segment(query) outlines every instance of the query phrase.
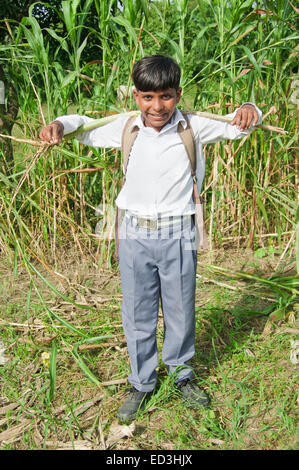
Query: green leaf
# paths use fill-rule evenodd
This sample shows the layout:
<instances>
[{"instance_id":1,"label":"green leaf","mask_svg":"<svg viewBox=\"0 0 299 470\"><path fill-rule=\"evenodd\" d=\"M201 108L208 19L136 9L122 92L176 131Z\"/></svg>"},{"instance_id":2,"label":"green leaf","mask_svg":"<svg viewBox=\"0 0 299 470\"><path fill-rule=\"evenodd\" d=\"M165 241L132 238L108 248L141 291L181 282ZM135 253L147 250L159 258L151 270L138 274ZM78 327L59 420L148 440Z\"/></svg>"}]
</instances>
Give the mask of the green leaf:
<instances>
[{"instance_id":1,"label":"green leaf","mask_svg":"<svg viewBox=\"0 0 299 470\"><path fill-rule=\"evenodd\" d=\"M65 87L74 81L78 75L76 71L74 71L67 74L62 81L60 86L63 88Z\"/></svg>"},{"instance_id":2,"label":"green leaf","mask_svg":"<svg viewBox=\"0 0 299 470\"><path fill-rule=\"evenodd\" d=\"M49 401L52 401L54 397L55 388L56 384L56 366L57 348L55 340L52 343L49 366L50 382L50 384L48 396Z\"/></svg>"},{"instance_id":3,"label":"green leaf","mask_svg":"<svg viewBox=\"0 0 299 470\"><path fill-rule=\"evenodd\" d=\"M269 224L268 215L265 207L263 203L262 199L258 193L256 193L256 201L258 206L260 210L263 215L264 221L268 230L269 227Z\"/></svg>"},{"instance_id":4,"label":"green leaf","mask_svg":"<svg viewBox=\"0 0 299 470\"><path fill-rule=\"evenodd\" d=\"M263 258L268 255L267 254L266 250L264 248L260 248L258 249L254 252L254 256L259 259Z\"/></svg>"},{"instance_id":5,"label":"green leaf","mask_svg":"<svg viewBox=\"0 0 299 470\"><path fill-rule=\"evenodd\" d=\"M85 363L76 351L70 351L77 363L80 368L84 373L89 380L97 386L101 385L98 379L92 372Z\"/></svg>"},{"instance_id":6,"label":"green leaf","mask_svg":"<svg viewBox=\"0 0 299 470\"><path fill-rule=\"evenodd\" d=\"M129 35L133 40L136 45L137 41L137 36L135 30L132 26L128 20L123 17L119 16L115 16L117 17L112 18L112 22L113 21L118 24L124 26L126 30Z\"/></svg>"},{"instance_id":7,"label":"green leaf","mask_svg":"<svg viewBox=\"0 0 299 470\"><path fill-rule=\"evenodd\" d=\"M254 67L255 69L258 73L261 79L262 79L262 73L261 69L256 60L253 54L249 48L243 45L239 45L240 48L244 49L245 52L248 58Z\"/></svg>"}]
</instances>

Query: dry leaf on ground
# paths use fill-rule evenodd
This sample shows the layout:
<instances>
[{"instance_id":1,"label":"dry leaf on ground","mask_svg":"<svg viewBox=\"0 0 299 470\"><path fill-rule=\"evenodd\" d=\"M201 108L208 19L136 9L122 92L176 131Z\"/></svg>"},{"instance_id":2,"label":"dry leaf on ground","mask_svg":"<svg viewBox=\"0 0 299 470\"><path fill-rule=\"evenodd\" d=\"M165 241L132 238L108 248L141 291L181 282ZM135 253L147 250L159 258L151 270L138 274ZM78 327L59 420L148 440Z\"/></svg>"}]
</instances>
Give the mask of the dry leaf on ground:
<instances>
[{"instance_id":1,"label":"dry leaf on ground","mask_svg":"<svg viewBox=\"0 0 299 470\"><path fill-rule=\"evenodd\" d=\"M5 445L13 443L21 439L23 435L23 434L30 426L32 422L32 421L27 419L23 419L20 423L0 433L0 447L3 443Z\"/></svg>"},{"instance_id":2,"label":"dry leaf on ground","mask_svg":"<svg viewBox=\"0 0 299 470\"><path fill-rule=\"evenodd\" d=\"M127 437L133 437L133 434L135 430L135 426L134 422L129 425L120 425L116 423L112 424L109 431L109 434L105 443L107 449L108 448L109 448L122 439L122 438Z\"/></svg>"}]
</instances>

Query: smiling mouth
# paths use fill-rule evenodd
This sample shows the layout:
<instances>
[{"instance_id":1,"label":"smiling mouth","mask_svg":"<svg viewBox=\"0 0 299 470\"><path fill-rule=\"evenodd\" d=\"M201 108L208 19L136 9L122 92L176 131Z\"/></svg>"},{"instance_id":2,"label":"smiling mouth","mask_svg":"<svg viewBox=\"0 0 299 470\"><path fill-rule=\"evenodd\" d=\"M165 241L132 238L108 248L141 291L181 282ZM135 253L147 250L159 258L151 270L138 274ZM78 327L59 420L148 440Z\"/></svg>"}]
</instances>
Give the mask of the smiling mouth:
<instances>
[{"instance_id":1,"label":"smiling mouth","mask_svg":"<svg viewBox=\"0 0 299 470\"><path fill-rule=\"evenodd\" d=\"M168 117L168 116L167 114L157 115L149 114L150 117L156 119L164 119Z\"/></svg>"}]
</instances>

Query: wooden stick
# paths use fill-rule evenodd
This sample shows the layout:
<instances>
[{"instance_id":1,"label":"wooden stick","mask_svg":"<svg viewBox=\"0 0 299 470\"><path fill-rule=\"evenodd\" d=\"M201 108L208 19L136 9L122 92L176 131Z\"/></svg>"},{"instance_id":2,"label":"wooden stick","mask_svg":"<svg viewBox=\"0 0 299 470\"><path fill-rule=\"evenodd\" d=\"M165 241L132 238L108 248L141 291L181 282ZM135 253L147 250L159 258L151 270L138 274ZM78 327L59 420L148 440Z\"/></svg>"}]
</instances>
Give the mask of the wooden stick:
<instances>
[{"instance_id":1,"label":"wooden stick","mask_svg":"<svg viewBox=\"0 0 299 470\"><path fill-rule=\"evenodd\" d=\"M73 170L57 170L56 174L57 173L77 173L92 172L101 170L105 170L105 167L97 167L95 168L88 168ZM52 174L55 175L55 174L56 173Z\"/></svg>"},{"instance_id":2,"label":"wooden stick","mask_svg":"<svg viewBox=\"0 0 299 470\"><path fill-rule=\"evenodd\" d=\"M34 146L42 147L46 146L50 146L51 144L41 141L36 141L25 139L16 138L12 136L0 134L0 137L3 138L7 138L13 140L13 141L28 144Z\"/></svg>"},{"instance_id":3,"label":"wooden stick","mask_svg":"<svg viewBox=\"0 0 299 470\"><path fill-rule=\"evenodd\" d=\"M140 111L133 111L112 115L86 123L86 124L81 126L75 131L65 136L66 139L72 138L81 133L94 129L114 120L120 116L138 116L140 113ZM224 122L231 123L234 119L231 117L223 116L206 112L196 111L186 111L187 113L214 120ZM254 129L260 129L278 133L284 135L288 134L283 128L275 127L270 125L264 124L260 124L256 126L255 125Z\"/></svg>"},{"instance_id":4,"label":"wooden stick","mask_svg":"<svg viewBox=\"0 0 299 470\"><path fill-rule=\"evenodd\" d=\"M121 115L126 116L137 116L141 113L137 111L131 111L119 114L115 114L99 119L93 121L81 126L75 131L64 136L68 140L83 132L86 132L101 126L116 119ZM233 118L215 114L207 112L195 111L187 111L188 113L196 115L202 117L218 121L230 123L233 121ZM11 136L0 134L0 138L8 138L14 141L40 147L49 146L49 147L54 145L40 141L35 141L27 139L22 139ZM254 127L256 128L285 135L289 133L283 128L273 126L266 124L260 124Z\"/></svg>"},{"instance_id":5,"label":"wooden stick","mask_svg":"<svg viewBox=\"0 0 299 470\"><path fill-rule=\"evenodd\" d=\"M198 116L206 118L215 120L229 123L233 121L233 118L220 115L214 114L208 112L192 111L187 111L191 114L194 114ZM266 124L260 124L256 126L253 127L257 128L286 135L288 132L286 131L282 128L277 127Z\"/></svg>"}]
</instances>

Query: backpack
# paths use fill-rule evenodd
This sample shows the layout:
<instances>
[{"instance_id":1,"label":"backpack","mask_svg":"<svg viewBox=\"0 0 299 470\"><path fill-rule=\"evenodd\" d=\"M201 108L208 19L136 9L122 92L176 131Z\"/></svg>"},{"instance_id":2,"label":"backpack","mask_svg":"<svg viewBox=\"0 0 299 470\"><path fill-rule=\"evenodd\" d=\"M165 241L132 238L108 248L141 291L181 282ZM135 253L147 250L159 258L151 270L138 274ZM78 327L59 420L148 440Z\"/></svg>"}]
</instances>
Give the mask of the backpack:
<instances>
[{"instance_id":1,"label":"backpack","mask_svg":"<svg viewBox=\"0 0 299 470\"><path fill-rule=\"evenodd\" d=\"M197 249L208 250L208 241L204 223L202 202L197 190L196 163L196 159L195 138L188 118L186 113L182 113L187 123L186 128L185 129L180 121L178 125L178 132L186 150L190 163L191 173L193 181L193 198L195 206L195 223L198 236L197 239ZM132 147L140 129L136 127L130 130L131 125L136 118L135 116L128 118L122 134L122 144L121 146L123 158L123 167L124 177L125 177ZM117 209L115 230L116 234L116 254L118 258L118 246L119 242L118 233L118 224L119 218Z\"/></svg>"}]
</instances>

